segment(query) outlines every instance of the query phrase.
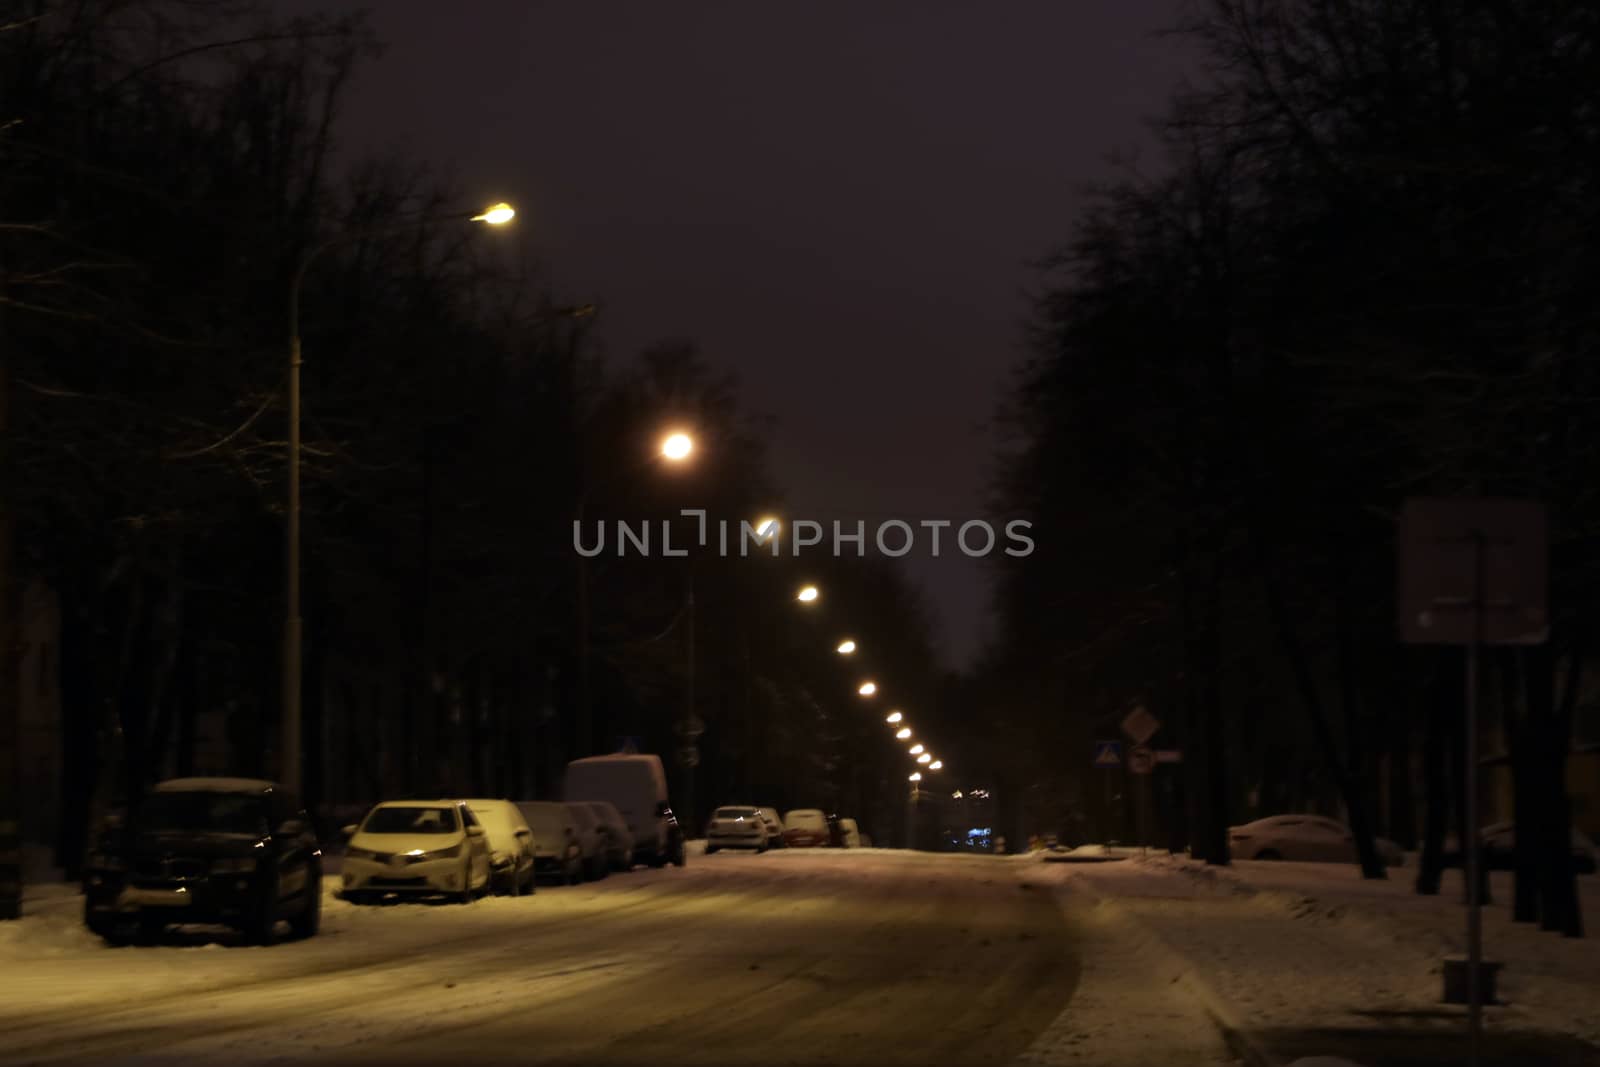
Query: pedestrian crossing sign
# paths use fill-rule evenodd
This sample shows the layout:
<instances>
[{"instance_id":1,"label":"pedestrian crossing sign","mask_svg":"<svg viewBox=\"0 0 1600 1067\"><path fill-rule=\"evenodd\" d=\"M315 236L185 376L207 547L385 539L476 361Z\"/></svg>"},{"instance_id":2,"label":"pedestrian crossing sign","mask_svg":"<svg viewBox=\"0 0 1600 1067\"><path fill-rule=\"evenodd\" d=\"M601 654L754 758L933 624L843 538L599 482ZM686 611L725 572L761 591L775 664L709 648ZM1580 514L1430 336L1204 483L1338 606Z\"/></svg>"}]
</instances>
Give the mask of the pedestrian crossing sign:
<instances>
[{"instance_id":1,"label":"pedestrian crossing sign","mask_svg":"<svg viewBox=\"0 0 1600 1067\"><path fill-rule=\"evenodd\" d=\"M1093 762L1093 767L1111 768L1121 766L1122 762L1120 741L1112 740L1102 740L1095 743Z\"/></svg>"}]
</instances>

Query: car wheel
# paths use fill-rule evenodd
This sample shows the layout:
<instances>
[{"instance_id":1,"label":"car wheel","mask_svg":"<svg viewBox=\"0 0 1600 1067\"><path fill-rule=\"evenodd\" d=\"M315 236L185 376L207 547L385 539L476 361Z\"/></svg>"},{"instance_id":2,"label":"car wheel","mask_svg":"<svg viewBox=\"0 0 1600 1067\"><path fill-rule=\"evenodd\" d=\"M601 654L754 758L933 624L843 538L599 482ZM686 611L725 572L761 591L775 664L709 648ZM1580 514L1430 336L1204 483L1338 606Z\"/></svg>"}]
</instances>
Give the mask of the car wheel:
<instances>
[{"instance_id":1,"label":"car wheel","mask_svg":"<svg viewBox=\"0 0 1600 1067\"><path fill-rule=\"evenodd\" d=\"M1277 861L1283 858L1277 849L1267 848L1257 852L1254 858L1257 860L1270 861Z\"/></svg>"},{"instance_id":2,"label":"car wheel","mask_svg":"<svg viewBox=\"0 0 1600 1067\"><path fill-rule=\"evenodd\" d=\"M461 889L454 896L455 903L468 904L474 899L474 893L471 884L471 866L470 859L462 865L460 879Z\"/></svg>"},{"instance_id":3,"label":"car wheel","mask_svg":"<svg viewBox=\"0 0 1600 1067\"><path fill-rule=\"evenodd\" d=\"M537 892L537 878L536 871L530 862L524 882L524 893L531 896Z\"/></svg>"},{"instance_id":4,"label":"car wheel","mask_svg":"<svg viewBox=\"0 0 1600 1067\"><path fill-rule=\"evenodd\" d=\"M671 861L673 865L681 868L686 865L686 846L684 840L680 839L676 842Z\"/></svg>"},{"instance_id":5,"label":"car wheel","mask_svg":"<svg viewBox=\"0 0 1600 1067\"><path fill-rule=\"evenodd\" d=\"M304 903L300 913L291 922L291 928L295 938L302 939L314 936L319 932L322 903L321 885L322 881L320 866L313 865L308 872Z\"/></svg>"},{"instance_id":6,"label":"car wheel","mask_svg":"<svg viewBox=\"0 0 1600 1067\"><path fill-rule=\"evenodd\" d=\"M515 864L507 872L504 878L504 891L507 895L515 897L522 895L522 881Z\"/></svg>"},{"instance_id":7,"label":"car wheel","mask_svg":"<svg viewBox=\"0 0 1600 1067\"><path fill-rule=\"evenodd\" d=\"M705 849L705 854L708 855L714 854L719 850L720 846L713 845L708 843Z\"/></svg>"}]
</instances>

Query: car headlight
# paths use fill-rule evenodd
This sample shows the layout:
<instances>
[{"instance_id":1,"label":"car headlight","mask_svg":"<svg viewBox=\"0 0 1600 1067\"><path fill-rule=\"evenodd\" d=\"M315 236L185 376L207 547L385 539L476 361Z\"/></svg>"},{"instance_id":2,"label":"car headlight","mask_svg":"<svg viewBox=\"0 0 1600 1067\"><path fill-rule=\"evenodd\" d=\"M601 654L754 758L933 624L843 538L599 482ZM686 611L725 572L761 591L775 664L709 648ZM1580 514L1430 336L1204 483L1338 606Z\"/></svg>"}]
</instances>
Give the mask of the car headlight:
<instances>
[{"instance_id":1,"label":"car headlight","mask_svg":"<svg viewBox=\"0 0 1600 1067\"><path fill-rule=\"evenodd\" d=\"M353 847L348 847L345 853L347 859L352 859L370 861L378 861L380 857L375 851L363 848Z\"/></svg>"},{"instance_id":2,"label":"car headlight","mask_svg":"<svg viewBox=\"0 0 1600 1067\"><path fill-rule=\"evenodd\" d=\"M458 858L462 853L465 841L459 841L454 845L440 849L415 853L408 856L409 862L416 863Z\"/></svg>"},{"instance_id":3,"label":"car headlight","mask_svg":"<svg viewBox=\"0 0 1600 1067\"><path fill-rule=\"evenodd\" d=\"M254 857L240 857L238 858L226 858L213 860L210 866L210 873L220 875L253 873L258 863Z\"/></svg>"}]
</instances>

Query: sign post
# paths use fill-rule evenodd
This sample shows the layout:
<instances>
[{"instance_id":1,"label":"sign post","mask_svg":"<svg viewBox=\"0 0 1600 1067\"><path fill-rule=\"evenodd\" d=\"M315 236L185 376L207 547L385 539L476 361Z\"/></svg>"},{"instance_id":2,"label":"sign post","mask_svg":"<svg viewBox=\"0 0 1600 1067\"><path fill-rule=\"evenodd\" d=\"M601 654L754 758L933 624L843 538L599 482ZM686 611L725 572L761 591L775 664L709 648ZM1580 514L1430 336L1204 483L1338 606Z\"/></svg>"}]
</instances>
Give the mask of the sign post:
<instances>
[{"instance_id":1,"label":"sign post","mask_svg":"<svg viewBox=\"0 0 1600 1067\"><path fill-rule=\"evenodd\" d=\"M1465 645L1466 653L1464 812L1465 816L1464 871L1467 883L1467 988L1470 1064L1477 1065L1482 1027L1482 957L1479 868L1477 695L1479 653L1484 645L1537 645L1547 640L1548 534L1544 506L1538 501L1498 498L1414 498L1406 500L1401 519L1398 607L1400 636L1405 643Z\"/></svg>"},{"instance_id":2,"label":"sign post","mask_svg":"<svg viewBox=\"0 0 1600 1067\"><path fill-rule=\"evenodd\" d=\"M1148 841L1148 812L1150 805L1150 783L1156 760L1156 753L1146 745L1140 744L1130 750L1128 764L1129 771L1140 778L1138 801L1138 833L1142 856L1147 855Z\"/></svg>"}]
</instances>

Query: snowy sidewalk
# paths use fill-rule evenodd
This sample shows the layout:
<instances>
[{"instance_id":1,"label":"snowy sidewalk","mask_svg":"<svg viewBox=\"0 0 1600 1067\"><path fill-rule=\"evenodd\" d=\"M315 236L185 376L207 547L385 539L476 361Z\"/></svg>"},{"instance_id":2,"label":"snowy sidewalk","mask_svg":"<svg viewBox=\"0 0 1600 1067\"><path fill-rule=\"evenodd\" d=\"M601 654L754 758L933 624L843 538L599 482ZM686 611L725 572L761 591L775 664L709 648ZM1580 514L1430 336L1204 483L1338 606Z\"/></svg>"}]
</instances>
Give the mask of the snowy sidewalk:
<instances>
[{"instance_id":1,"label":"snowy sidewalk","mask_svg":"<svg viewBox=\"0 0 1600 1067\"><path fill-rule=\"evenodd\" d=\"M1400 868L1387 882L1363 882L1354 868L1338 865L1241 862L1226 870L1152 852L1150 858L1083 866L1039 863L1040 876L1098 896L1155 935L1172 953L1242 1052L1265 1063L1285 1063L1309 1055L1341 1055L1369 1067L1464 1062L1464 1009L1441 1003L1440 960L1462 952L1464 915L1459 903L1459 876L1449 877L1440 897L1418 897L1410 891L1414 871ZM1509 880L1494 885L1497 904L1484 910L1487 957L1504 961L1500 1004L1486 1010L1487 1031L1493 1039L1483 1063L1574 1066L1600 1064L1600 956L1589 941L1571 941L1509 922ZM1587 883L1584 898L1592 924L1596 915L1596 886Z\"/></svg>"}]
</instances>

